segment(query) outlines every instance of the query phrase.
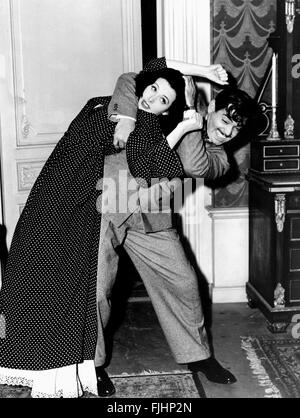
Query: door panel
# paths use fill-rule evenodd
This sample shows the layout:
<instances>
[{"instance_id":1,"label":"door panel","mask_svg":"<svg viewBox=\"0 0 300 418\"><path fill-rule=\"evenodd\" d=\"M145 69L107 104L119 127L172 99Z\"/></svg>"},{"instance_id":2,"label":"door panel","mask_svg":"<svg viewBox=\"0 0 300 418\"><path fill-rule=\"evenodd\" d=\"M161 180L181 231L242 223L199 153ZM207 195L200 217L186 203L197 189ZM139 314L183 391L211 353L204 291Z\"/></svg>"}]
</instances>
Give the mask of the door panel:
<instances>
[{"instance_id":1,"label":"door panel","mask_svg":"<svg viewBox=\"0 0 300 418\"><path fill-rule=\"evenodd\" d=\"M74 117L91 97L111 94L118 76L124 71L139 71L142 66L140 13L139 2L132 0L37 0L0 0L0 124L1 154L2 222L7 228L7 245L9 246L17 220L24 206L30 190L44 163Z\"/></svg>"},{"instance_id":2,"label":"door panel","mask_svg":"<svg viewBox=\"0 0 300 418\"><path fill-rule=\"evenodd\" d=\"M95 0L53 0L30 0L25 2L13 0L11 6L12 39L16 109L18 122L17 145L32 145L53 144L60 138L68 123L78 111L78 105L84 104L89 96L111 94L115 79L123 68L121 46L122 42L121 6L119 1L108 2ZM112 21L120 23L112 26Z\"/></svg>"}]
</instances>

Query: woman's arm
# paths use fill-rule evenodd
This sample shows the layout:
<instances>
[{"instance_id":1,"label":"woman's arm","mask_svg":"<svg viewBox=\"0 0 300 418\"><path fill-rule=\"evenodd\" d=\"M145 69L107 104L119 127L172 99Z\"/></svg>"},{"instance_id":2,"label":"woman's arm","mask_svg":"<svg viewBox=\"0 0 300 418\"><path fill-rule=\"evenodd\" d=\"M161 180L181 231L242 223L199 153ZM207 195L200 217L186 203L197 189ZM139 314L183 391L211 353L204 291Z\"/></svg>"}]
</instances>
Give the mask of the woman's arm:
<instances>
[{"instance_id":1,"label":"woman's arm","mask_svg":"<svg viewBox=\"0 0 300 418\"><path fill-rule=\"evenodd\" d=\"M168 68L172 68L177 70L181 72L182 74L186 75L202 77L207 79L218 84L224 85L228 84L227 79L228 81L228 76L226 70L219 64L215 64L206 66L202 65L194 64L181 61L175 60L166 59L166 64Z\"/></svg>"},{"instance_id":2,"label":"woman's arm","mask_svg":"<svg viewBox=\"0 0 300 418\"><path fill-rule=\"evenodd\" d=\"M155 116L142 111L138 118L136 128L130 135L126 145L126 153L128 166L132 175L142 187L148 187L155 181L165 178L170 179L183 176L183 168L177 153L170 147L167 140L163 136L159 126L158 121Z\"/></svg>"},{"instance_id":3,"label":"woman's arm","mask_svg":"<svg viewBox=\"0 0 300 418\"><path fill-rule=\"evenodd\" d=\"M131 173L144 188L151 184L151 179L156 178L160 179L165 178L170 179L183 176L183 167L178 155L173 149L180 139L188 132L199 130L202 126L203 121L202 116L194 111L192 116L180 122L174 130L165 139L159 127L157 118L152 115L143 113L139 114L138 122L134 131L130 134L126 149L128 166Z\"/></svg>"},{"instance_id":4,"label":"woman's arm","mask_svg":"<svg viewBox=\"0 0 300 418\"><path fill-rule=\"evenodd\" d=\"M189 132L197 130L202 129L203 125L203 116L198 113L194 110L191 110L184 112L184 120L178 124L176 128L167 136L167 142L172 150L177 144L182 137Z\"/></svg>"}]
</instances>

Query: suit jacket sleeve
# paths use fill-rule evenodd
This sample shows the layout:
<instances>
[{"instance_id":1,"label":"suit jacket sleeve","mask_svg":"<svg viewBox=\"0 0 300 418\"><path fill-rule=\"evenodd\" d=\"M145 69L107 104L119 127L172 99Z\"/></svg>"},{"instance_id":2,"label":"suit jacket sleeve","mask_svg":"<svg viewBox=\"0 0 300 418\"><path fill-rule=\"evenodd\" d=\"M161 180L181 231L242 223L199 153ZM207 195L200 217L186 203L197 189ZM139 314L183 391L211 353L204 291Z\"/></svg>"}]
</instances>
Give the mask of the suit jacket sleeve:
<instances>
[{"instance_id":1,"label":"suit jacket sleeve","mask_svg":"<svg viewBox=\"0 0 300 418\"><path fill-rule=\"evenodd\" d=\"M131 117L136 119L137 114L137 110L138 100L135 94L135 79L136 73L131 72L123 74L118 78L108 109L108 116L110 120L117 115L123 115Z\"/></svg>"},{"instance_id":2,"label":"suit jacket sleeve","mask_svg":"<svg viewBox=\"0 0 300 418\"><path fill-rule=\"evenodd\" d=\"M201 135L201 131L195 131L186 135L179 144L176 150L181 160L186 177L191 177L195 178L202 177L209 179L214 179L223 175L228 171L229 165L226 152L223 147L210 144L204 141Z\"/></svg>"}]
</instances>

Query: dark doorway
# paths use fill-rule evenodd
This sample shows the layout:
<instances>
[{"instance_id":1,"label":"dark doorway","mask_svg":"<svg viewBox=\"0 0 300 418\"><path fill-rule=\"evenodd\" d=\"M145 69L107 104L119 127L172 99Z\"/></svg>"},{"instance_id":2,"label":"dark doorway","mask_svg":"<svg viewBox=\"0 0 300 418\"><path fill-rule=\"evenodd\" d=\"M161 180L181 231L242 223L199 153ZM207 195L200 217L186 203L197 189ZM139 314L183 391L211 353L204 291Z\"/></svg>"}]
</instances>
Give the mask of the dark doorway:
<instances>
[{"instance_id":1,"label":"dark doorway","mask_svg":"<svg viewBox=\"0 0 300 418\"><path fill-rule=\"evenodd\" d=\"M156 0L141 0L141 13L142 35L142 48L143 66L151 59L157 57L157 25Z\"/></svg>"}]
</instances>

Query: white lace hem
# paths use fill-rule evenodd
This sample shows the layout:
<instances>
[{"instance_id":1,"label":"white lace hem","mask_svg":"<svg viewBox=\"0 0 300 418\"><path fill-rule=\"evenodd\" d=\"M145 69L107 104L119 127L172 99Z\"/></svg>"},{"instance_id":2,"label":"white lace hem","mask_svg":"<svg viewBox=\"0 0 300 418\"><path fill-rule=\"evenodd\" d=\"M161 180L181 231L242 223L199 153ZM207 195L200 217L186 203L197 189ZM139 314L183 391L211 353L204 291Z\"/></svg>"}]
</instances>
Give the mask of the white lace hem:
<instances>
[{"instance_id":1,"label":"white lace hem","mask_svg":"<svg viewBox=\"0 0 300 418\"><path fill-rule=\"evenodd\" d=\"M77 398L82 396L84 392L88 392L97 395L97 380L95 371L94 360L87 360L82 363L59 368L39 371L27 370L22 370L6 368L0 368L0 384L5 384L11 386L26 386L31 388L31 396L34 398Z\"/></svg>"}]
</instances>

